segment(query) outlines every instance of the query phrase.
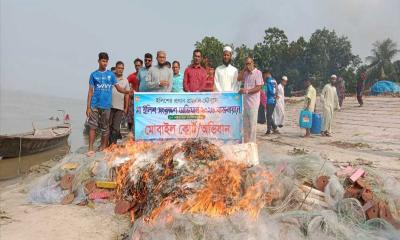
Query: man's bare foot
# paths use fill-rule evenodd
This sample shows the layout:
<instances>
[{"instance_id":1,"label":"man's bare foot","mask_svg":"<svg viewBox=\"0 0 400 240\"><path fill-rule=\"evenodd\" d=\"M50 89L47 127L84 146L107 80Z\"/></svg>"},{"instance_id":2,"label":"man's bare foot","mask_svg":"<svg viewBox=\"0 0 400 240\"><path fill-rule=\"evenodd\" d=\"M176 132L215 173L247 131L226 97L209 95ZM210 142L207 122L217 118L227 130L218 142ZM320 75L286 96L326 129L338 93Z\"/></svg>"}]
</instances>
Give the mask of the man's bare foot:
<instances>
[{"instance_id":1,"label":"man's bare foot","mask_svg":"<svg viewBox=\"0 0 400 240\"><path fill-rule=\"evenodd\" d=\"M331 137L333 136L329 133L325 133L325 136L327 137Z\"/></svg>"},{"instance_id":2,"label":"man's bare foot","mask_svg":"<svg viewBox=\"0 0 400 240\"><path fill-rule=\"evenodd\" d=\"M95 155L95 151L91 150L87 152L86 155L88 157L93 157Z\"/></svg>"},{"instance_id":3,"label":"man's bare foot","mask_svg":"<svg viewBox=\"0 0 400 240\"><path fill-rule=\"evenodd\" d=\"M308 138L312 136L310 134L306 134L301 137L306 138Z\"/></svg>"}]
</instances>

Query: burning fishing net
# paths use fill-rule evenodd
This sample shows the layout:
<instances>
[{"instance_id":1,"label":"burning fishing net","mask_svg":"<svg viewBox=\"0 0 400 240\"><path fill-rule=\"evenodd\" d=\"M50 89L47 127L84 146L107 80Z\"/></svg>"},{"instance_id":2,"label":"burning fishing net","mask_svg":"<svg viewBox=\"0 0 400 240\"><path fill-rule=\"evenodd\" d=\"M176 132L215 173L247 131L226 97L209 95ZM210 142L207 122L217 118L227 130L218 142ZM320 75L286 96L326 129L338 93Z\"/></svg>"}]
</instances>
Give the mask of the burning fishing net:
<instances>
[{"instance_id":1,"label":"burning fishing net","mask_svg":"<svg viewBox=\"0 0 400 240\"><path fill-rule=\"evenodd\" d=\"M394 179L384 178L380 173L366 168L367 174L352 177L359 172L358 166L353 166L354 170L342 175L338 174L338 168L328 161L309 155L284 159L265 156L259 165L257 148L255 144L223 144L202 139L179 142L147 143L143 142L128 142L121 146L112 146L106 153L89 159L79 154L70 155L54 168L31 189L30 198L32 202L55 203L74 203L82 205L105 203L113 204L115 213L128 215L133 225L129 232L129 239L306 239L399 239L400 233L396 230L400 195L389 186L399 183Z\"/></svg>"},{"instance_id":2,"label":"burning fishing net","mask_svg":"<svg viewBox=\"0 0 400 240\"><path fill-rule=\"evenodd\" d=\"M146 221L152 221L157 218L164 208L174 206L183 213L200 213L211 216L226 216L238 211L249 211L255 218L264 205L271 203L278 194L276 190L271 189L272 175L265 170L258 166L251 166L243 162L230 160L223 157L223 152L220 148L206 140L192 140L181 143L175 143L160 151L160 147L156 145L147 152L139 155L130 164L129 168L119 165L117 181L119 184L117 188L117 197L119 201L116 207L120 213L119 206L131 206L131 215L139 218L143 216ZM149 157L149 153L157 153L158 157Z\"/></svg>"}]
</instances>

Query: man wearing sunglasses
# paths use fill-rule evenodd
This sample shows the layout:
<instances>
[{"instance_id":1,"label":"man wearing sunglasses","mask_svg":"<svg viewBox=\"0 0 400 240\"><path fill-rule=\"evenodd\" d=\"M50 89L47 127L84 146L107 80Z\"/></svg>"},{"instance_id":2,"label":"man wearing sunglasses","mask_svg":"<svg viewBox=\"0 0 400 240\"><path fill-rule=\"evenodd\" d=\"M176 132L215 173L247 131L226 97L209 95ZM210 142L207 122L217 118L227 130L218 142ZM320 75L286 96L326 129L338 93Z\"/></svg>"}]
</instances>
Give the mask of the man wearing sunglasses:
<instances>
[{"instance_id":1,"label":"man wearing sunglasses","mask_svg":"<svg viewBox=\"0 0 400 240\"><path fill-rule=\"evenodd\" d=\"M137 75L137 79L139 83L139 91L141 92L145 92L149 89L147 89L146 80L148 72L152 65L152 56L150 53L146 53L144 56L144 61L145 67L142 67L139 71Z\"/></svg>"}]
</instances>

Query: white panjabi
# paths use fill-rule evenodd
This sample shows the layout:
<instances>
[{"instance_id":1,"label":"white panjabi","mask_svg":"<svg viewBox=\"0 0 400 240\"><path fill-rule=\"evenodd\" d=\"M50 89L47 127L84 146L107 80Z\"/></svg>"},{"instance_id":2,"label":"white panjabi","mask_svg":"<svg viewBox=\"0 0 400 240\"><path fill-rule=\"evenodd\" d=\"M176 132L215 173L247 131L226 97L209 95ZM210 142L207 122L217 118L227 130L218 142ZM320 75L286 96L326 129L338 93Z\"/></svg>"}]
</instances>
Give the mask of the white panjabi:
<instances>
[{"instance_id":1,"label":"white panjabi","mask_svg":"<svg viewBox=\"0 0 400 240\"><path fill-rule=\"evenodd\" d=\"M276 101L276 105L272 117L274 121L277 126L282 126L284 125L285 111L285 104L284 97L285 99L284 92L284 86L281 84L279 84L277 88L277 92L278 98Z\"/></svg>"},{"instance_id":2,"label":"white panjabi","mask_svg":"<svg viewBox=\"0 0 400 240\"><path fill-rule=\"evenodd\" d=\"M330 83L325 85L322 91L321 96L321 100L323 112L323 118L322 131L326 131L329 133L333 132L332 131L332 124L334 115L334 111L340 109L339 104L338 98L335 85L333 87Z\"/></svg>"},{"instance_id":3,"label":"white panjabi","mask_svg":"<svg viewBox=\"0 0 400 240\"><path fill-rule=\"evenodd\" d=\"M228 66L224 65L218 66L215 71L214 84L214 91L217 92L238 92L240 87L240 82L237 81L238 74L238 70L233 66L230 63Z\"/></svg>"}]
</instances>

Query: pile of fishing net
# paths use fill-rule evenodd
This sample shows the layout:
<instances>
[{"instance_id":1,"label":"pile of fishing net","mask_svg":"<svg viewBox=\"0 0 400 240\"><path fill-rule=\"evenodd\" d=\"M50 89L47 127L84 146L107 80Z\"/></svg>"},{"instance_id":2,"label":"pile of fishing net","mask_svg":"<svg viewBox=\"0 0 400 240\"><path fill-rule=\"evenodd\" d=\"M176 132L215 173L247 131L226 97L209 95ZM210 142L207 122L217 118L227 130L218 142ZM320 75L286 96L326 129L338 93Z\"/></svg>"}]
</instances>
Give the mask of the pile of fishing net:
<instances>
[{"instance_id":1,"label":"pile of fishing net","mask_svg":"<svg viewBox=\"0 0 400 240\"><path fill-rule=\"evenodd\" d=\"M394 179L371 167L352 165L353 170L345 174L338 174L342 169L328 161L315 156L309 155L278 158L272 156L262 155L259 162L256 144L223 144L202 139L177 142L151 143L147 142L128 142L121 146L114 146L105 153L88 158L81 154L72 154L66 157L46 175L34 184L29 194L32 203L55 203L89 205L94 204L112 204L115 214L124 214L131 219L132 226L129 232L129 239L326 239L400 239L400 233L397 226L400 213L400 193L393 187L400 184ZM361 166L366 171L354 181L348 181Z\"/></svg>"},{"instance_id":2,"label":"pile of fishing net","mask_svg":"<svg viewBox=\"0 0 400 240\"><path fill-rule=\"evenodd\" d=\"M340 169L329 162L314 156L308 155L290 159L273 159L266 156L258 167L271 174L269 183L270 189L275 189L273 200L264 206L255 217L250 211L244 209L217 217L208 215L201 212L182 212L180 208L169 205L163 209L153 221L148 221L144 218L135 221L130 233L131 239L399 239L400 231L396 229L397 225L378 215L372 218L366 214L365 203L362 199L347 197L345 195L351 185L346 185L349 175L336 176ZM398 184L397 180L365 166L367 174L359 179L371 184L369 189L374 193L375 200L385 202L388 211L392 213L394 218L399 219L399 193L393 189L394 184ZM353 166L355 169L360 166Z\"/></svg>"},{"instance_id":3,"label":"pile of fishing net","mask_svg":"<svg viewBox=\"0 0 400 240\"><path fill-rule=\"evenodd\" d=\"M86 205L89 196L96 187L95 185L95 181L105 181L109 179L109 167L107 163L104 159L104 154L99 154L93 158L87 158L85 154L74 153L64 157L60 163L53 167L47 175L43 176L33 183L28 196L31 203L46 203L50 204L54 203L65 204L77 204ZM108 196L102 199L110 197L114 194L112 190L107 189L103 191L103 195L106 191Z\"/></svg>"},{"instance_id":4,"label":"pile of fishing net","mask_svg":"<svg viewBox=\"0 0 400 240\"><path fill-rule=\"evenodd\" d=\"M183 213L200 213L212 216L225 216L237 211L250 211L256 216L265 204L269 204L278 196L277 191L272 188L272 175L260 166L253 166L244 159L238 160L225 159L224 149L206 140L190 140L185 142L166 144L165 149L156 145L147 151L128 161L116 166L118 187L117 194L116 213L131 212L131 217L139 218L143 216L147 222L154 221L164 209L173 206ZM116 157L116 162L121 162L120 157ZM232 147L231 151L239 148Z\"/></svg>"}]
</instances>

